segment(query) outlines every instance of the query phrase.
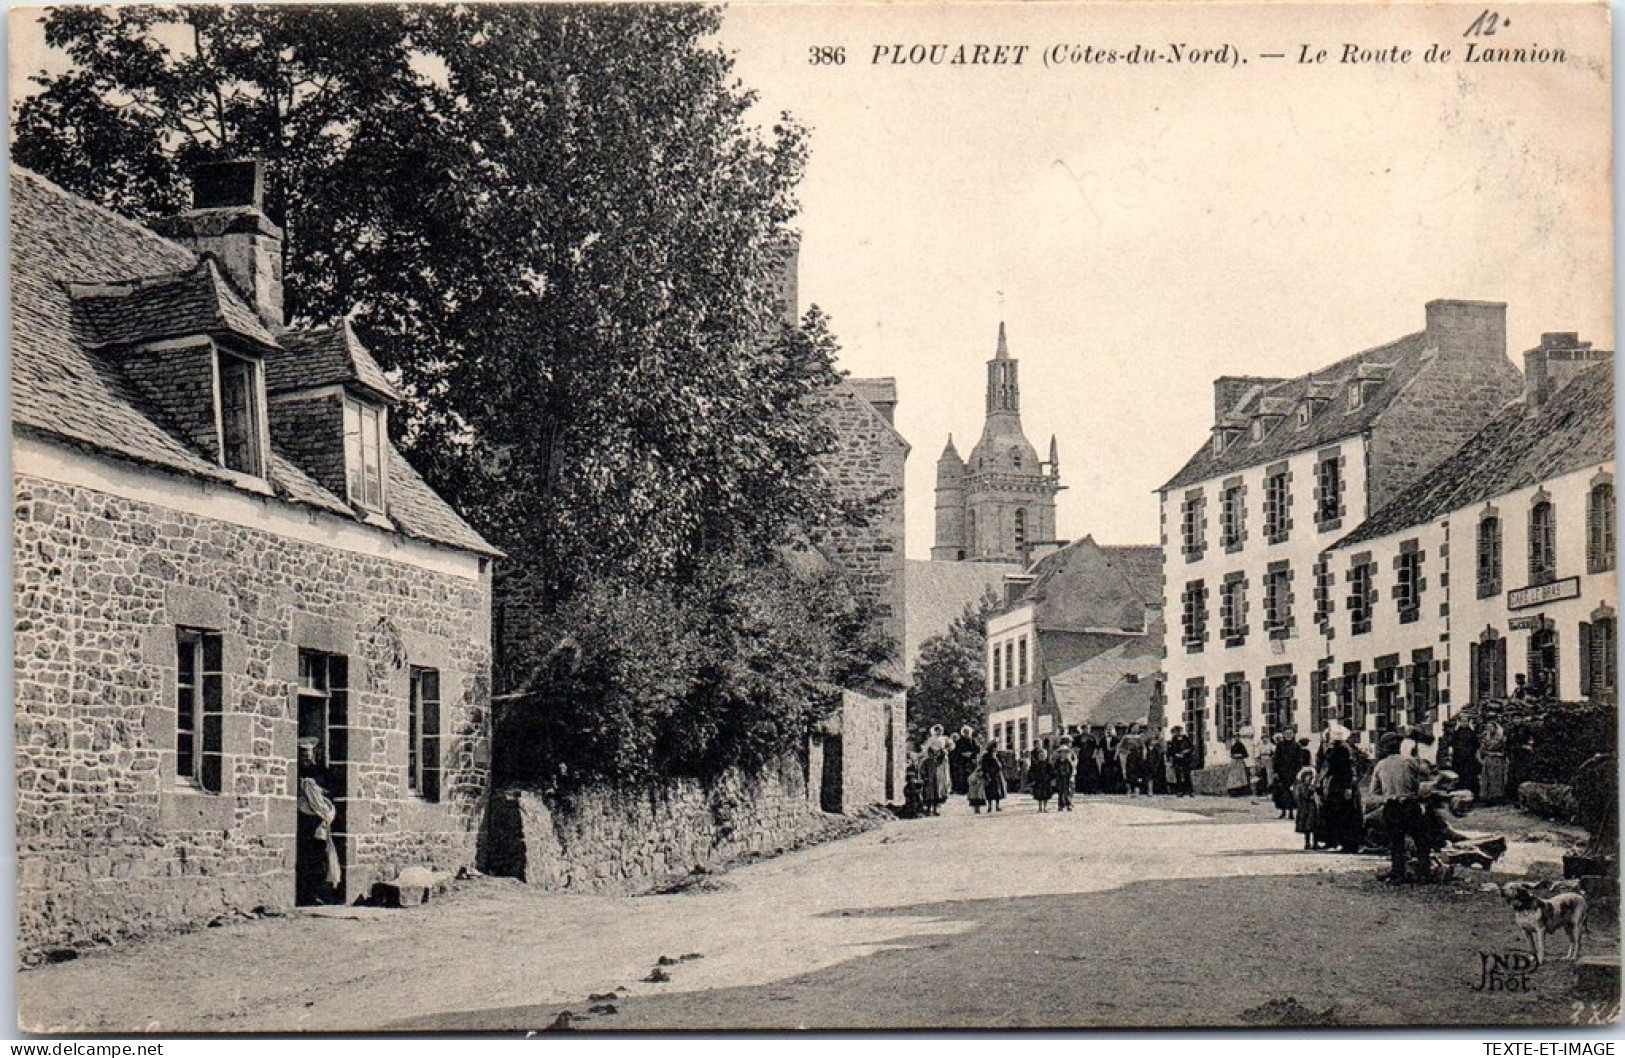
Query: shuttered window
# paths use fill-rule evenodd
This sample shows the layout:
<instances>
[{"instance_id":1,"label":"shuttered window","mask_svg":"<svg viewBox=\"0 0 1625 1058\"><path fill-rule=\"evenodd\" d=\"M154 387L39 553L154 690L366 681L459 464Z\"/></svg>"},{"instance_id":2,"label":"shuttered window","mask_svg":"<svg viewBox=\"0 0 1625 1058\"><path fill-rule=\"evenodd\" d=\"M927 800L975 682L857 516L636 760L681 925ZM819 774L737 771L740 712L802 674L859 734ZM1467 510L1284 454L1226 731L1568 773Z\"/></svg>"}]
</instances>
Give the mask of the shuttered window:
<instances>
[{"instance_id":1,"label":"shuttered window","mask_svg":"<svg viewBox=\"0 0 1625 1058\"><path fill-rule=\"evenodd\" d=\"M1482 518L1478 523L1477 540L1477 597L1486 598L1499 594L1502 589L1502 532L1500 519L1493 515Z\"/></svg>"},{"instance_id":2,"label":"shuttered window","mask_svg":"<svg viewBox=\"0 0 1625 1058\"><path fill-rule=\"evenodd\" d=\"M1596 485L1589 491L1587 509L1587 570L1591 573L1603 572L1615 568L1615 497L1613 484L1605 482Z\"/></svg>"}]
</instances>

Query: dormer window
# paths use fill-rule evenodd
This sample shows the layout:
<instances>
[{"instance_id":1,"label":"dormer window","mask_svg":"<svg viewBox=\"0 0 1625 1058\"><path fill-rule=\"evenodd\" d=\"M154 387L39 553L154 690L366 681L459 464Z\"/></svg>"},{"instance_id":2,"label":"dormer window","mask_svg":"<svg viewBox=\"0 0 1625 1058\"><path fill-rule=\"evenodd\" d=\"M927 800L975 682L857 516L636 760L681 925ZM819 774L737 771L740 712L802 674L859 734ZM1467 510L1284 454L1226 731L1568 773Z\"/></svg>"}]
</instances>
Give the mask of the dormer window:
<instances>
[{"instance_id":1,"label":"dormer window","mask_svg":"<svg viewBox=\"0 0 1625 1058\"><path fill-rule=\"evenodd\" d=\"M1263 439L1265 432L1265 424L1263 418L1256 418L1252 421L1250 430L1251 434L1251 439L1254 443L1258 443Z\"/></svg>"},{"instance_id":2,"label":"dormer window","mask_svg":"<svg viewBox=\"0 0 1625 1058\"><path fill-rule=\"evenodd\" d=\"M365 509L381 513L385 510L385 475L383 462L384 446L385 412L378 405L347 397L344 412L345 452L348 498L354 504Z\"/></svg>"},{"instance_id":3,"label":"dormer window","mask_svg":"<svg viewBox=\"0 0 1625 1058\"><path fill-rule=\"evenodd\" d=\"M228 469L257 477L265 477L262 383L260 377L260 363L221 351L219 355L220 444L221 463Z\"/></svg>"},{"instance_id":4,"label":"dormer window","mask_svg":"<svg viewBox=\"0 0 1625 1058\"><path fill-rule=\"evenodd\" d=\"M1348 409L1352 411L1363 407L1365 400L1365 383L1358 381L1350 383L1347 397Z\"/></svg>"},{"instance_id":5,"label":"dormer window","mask_svg":"<svg viewBox=\"0 0 1625 1058\"><path fill-rule=\"evenodd\" d=\"M1221 454L1241 433L1240 428L1233 426L1219 426L1214 429L1212 436L1212 451L1214 455Z\"/></svg>"},{"instance_id":6,"label":"dormer window","mask_svg":"<svg viewBox=\"0 0 1625 1058\"><path fill-rule=\"evenodd\" d=\"M1309 402L1305 402L1298 407L1296 421L1297 428L1302 429L1308 426L1312 420L1314 415L1314 406Z\"/></svg>"}]
</instances>

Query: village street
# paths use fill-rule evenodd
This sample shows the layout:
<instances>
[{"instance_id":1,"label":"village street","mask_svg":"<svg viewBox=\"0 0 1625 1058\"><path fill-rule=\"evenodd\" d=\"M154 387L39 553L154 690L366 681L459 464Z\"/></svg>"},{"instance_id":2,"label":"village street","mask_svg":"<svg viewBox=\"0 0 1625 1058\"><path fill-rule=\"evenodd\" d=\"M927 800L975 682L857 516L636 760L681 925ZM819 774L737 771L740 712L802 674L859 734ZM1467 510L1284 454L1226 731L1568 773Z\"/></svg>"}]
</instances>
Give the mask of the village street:
<instances>
[{"instance_id":1,"label":"village street","mask_svg":"<svg viewBox=\"0 0 1625 1058\"><path fill-rule=\"evenodd\" d=\"M567 1009L574 1029L1179 1025L1567 1022L1590 1011L1572 1002L1570 967L1549 963L1520 994L1479 992L1481 954L1518 946L1511 918L1477 873L1458 886L1393 890L1373 880L1382 860L1302 851L1300 838L1261 801L1080 799L1074 814L1039 814L1020 796L998 816L973 815L957 797L942 818L889 822L863 834L737 868L665 896L542 894L509 879L477 879L415 910L337 909L330 914L251 920L139 942L21 973L17 987L22 1026L37 1031L195 1032L388 1030L521 1031L546 1029ZM1514 839L1501 868L1521 873L1561 855L1550 825L1494 808L1476 818ZM1617 944L1610 924L1591 937L1591 951Z\"/></svg>"}]
</instances>

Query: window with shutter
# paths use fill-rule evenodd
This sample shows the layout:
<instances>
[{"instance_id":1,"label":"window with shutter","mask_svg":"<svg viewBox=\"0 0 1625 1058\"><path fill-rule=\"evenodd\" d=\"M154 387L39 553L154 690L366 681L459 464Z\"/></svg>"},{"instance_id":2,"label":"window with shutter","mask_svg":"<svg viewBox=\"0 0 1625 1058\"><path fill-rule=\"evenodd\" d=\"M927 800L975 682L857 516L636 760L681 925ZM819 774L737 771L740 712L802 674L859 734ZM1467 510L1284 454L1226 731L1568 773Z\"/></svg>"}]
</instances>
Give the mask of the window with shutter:
<instances>
[{"instance_id":1,"label":"window with shutter","mask_svg":"<svg viewBox=\"0 0 1625 1058\"><path fill-rule=\"evenodd\" d=\"M1500 519L1492 514L1479 520L1477 536L1477 597L1485 598L1497 595L1502 591L1502 536Z\"/></svg>"},{"instance_id":2,"label":"window with shutter","mask_svg":"<svg viewBox=\"0 0 1625 1058\"><path fill-rule=\"evenodd\" d=\"M1538 499L1530 509L1529 522L1529 584L1538 585L1549 583L1556 578L1556 566L1555 512L1552 503L1545 499Z\"/></svg>"},{"instance_id":3,"label":"window with shutter","mask_svg":"<svg viewBox=\"0 0 1625 1058\"><path fill-rule=\"evenodd\" d=\"M1612 482L1604 481L1593 486L1588 494L1587 513L1587 570L1591 573L1605 572L1615 567L1615 497Z\"/></svg>"}]
</instances>

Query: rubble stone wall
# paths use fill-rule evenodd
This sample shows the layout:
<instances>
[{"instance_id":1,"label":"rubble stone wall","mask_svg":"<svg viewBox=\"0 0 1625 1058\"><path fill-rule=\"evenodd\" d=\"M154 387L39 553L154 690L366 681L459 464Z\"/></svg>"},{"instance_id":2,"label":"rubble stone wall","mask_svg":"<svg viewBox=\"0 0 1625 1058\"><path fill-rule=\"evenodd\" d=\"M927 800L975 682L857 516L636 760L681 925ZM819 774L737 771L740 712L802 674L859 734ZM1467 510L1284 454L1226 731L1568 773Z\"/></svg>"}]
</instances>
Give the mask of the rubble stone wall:
<instances>
[{"instance_id":1,"label":"rubble stone wall","mask_svg":"<svg viewBox=\"0 0 1625 1058\"><path fill-rule=\"evenodd\" d=\"M788 846L820 829L828 819L818 808L816 796L809 802L804 764L797 756L790 756L754 775L735 769L708 783L686 778L622 789L595 787L564 798L529 789L507 789L493 793L482 867L489 873L519 878L541 888L597 891L632 888L664 876L689 873L750 853L768 853Z\"/></svg>"}]
</instances>

